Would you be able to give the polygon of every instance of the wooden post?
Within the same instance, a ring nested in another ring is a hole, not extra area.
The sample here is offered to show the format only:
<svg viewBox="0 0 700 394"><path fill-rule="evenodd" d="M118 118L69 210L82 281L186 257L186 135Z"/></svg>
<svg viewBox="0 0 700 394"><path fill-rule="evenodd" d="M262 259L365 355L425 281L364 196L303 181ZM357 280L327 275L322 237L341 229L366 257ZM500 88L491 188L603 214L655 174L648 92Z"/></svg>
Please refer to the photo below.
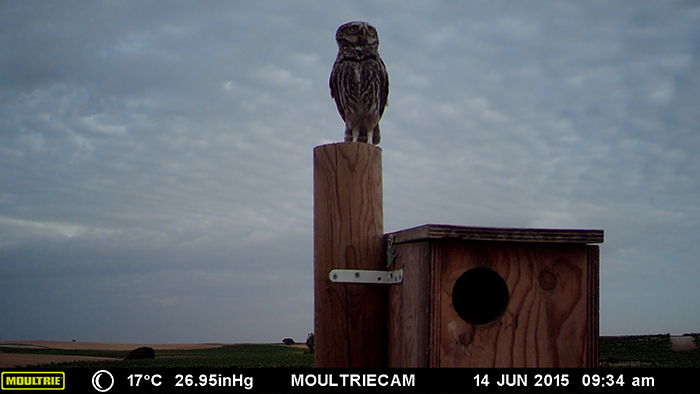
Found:
<svg viewBox="0 0 700 394"><path fill-rule="evenodd" d="M338 269L385 270L383 232L383 203L381 149L373 145L364 143L338 143L315 147L314 152L314 225L315 363L315 367L386 367L386 289L384 285L332 283L329 278L330 270Z"/></svg>

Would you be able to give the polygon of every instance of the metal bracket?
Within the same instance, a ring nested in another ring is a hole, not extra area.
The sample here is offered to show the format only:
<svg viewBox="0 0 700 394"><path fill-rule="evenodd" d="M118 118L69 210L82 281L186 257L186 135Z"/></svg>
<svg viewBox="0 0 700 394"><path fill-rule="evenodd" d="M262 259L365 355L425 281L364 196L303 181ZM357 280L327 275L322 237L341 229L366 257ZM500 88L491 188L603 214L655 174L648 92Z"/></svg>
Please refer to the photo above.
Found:
<svg viewBox="0 0 700 394"><path fill-rule="evenodd" d="M362 270L334 269L329 274L330 280L335 283L353 283L376 284L397 284L402 283L403 277L403 270L401 269L394 271Z"/></svg>

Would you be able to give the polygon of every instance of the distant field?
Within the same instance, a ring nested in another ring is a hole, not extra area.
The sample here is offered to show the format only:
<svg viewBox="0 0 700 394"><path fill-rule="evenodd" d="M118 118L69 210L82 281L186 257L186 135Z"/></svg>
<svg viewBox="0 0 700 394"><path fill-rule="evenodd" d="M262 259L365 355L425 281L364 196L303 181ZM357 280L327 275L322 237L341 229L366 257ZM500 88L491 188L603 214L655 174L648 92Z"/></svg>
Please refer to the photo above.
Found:
<svg viewBox="0 0 700 394"><path fill-rule="evenodd" d="M148 360L124 360L129 350L67 349L60 349L37 346L14 345L0 345L0 355L6 358L23 357L30 355L44 356L99 357L98 361L84 361L37 364L41 367L62 368L79 367L102 368L127 367L163 367L180 368L203 367L238 367L249 368L272 367L313 367L313 355L307 353L305 346L287 346L279 344L242 344L224 345L217 347L190 349L156 348L156 358ZM669 335L607 337L600 337L600 359L602 367L633 367L700 368L700 334L693 334L697 349L684 351L672 351Z"/></svg>
<svg viewBox="0 0 700 394"><path fill-rule="evenodd" d="M65 362L37 364L41 367L61 368L80 367L98 368L133 367L156 367L179 368L206 367L235 367L250 368L273 367L287 367L294 368L313 367L313 355L307 353L305 349L297 346L291 346L272 344L235 344L211 348L184 350L156 349L156 359L136 360L123 360L130 351L122 350L61 349L38 348L34 347L0 346L0 353L10 353L20 355L44 355L113 358L109 360Z"/></svg>
<svg viewBox="0 0 700 394"><path fill-rule="evenodd" d="M599 358L601 367L655 367L678 368L700 368L700 334L692 334L697 349L684 351L672 351L670 335L665 335L639 336L601 337L599 343Z"/></svg>

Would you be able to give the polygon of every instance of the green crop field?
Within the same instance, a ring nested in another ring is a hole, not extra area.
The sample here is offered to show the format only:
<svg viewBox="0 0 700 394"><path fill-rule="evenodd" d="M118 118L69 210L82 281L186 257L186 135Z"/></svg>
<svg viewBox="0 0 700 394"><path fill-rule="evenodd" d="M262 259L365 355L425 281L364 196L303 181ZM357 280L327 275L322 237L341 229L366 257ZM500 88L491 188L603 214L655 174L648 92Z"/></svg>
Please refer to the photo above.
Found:
<svg viewBox="0 0 700 394"><path fill-rule="evenodd" d="M240 367L244 368L279 367L300 368L313 367L313 356L303 348L278 344L235 344L214 348L191 350L157 350L155 359L137 360L124 360L129 351L81 350L66 350L42 348L0 347L0 352L9 353L110 357L115 360L101 361L81 361L65 363L42 364L38 367L64 368L77 367L103 368L126 367L168 367L177 368L200 367ZM670 335L658 335L610 337L601 337L599 344L600 367L633 367L700 368L700 334L693 334L697 349L684 351L673 351L671 348Z"/></svg>
<svg viewBox="0 0 700 394"><path fill-rule="evenodd" d="M228 367L254 368L269 367L281 367L296 368L313 367L313 355L301 348L275 344L235 344L214 348L190 350L157 350L155 359L131 360L124 360L129 351L81 350L40 349L12 348L1 348L0 352L13 353L59 355L106 357L114 357L114 361L82 361L63 363L39 364L40 367L62 368L77 367L101 368L130 367L155 367L178 368L207 367L219 368Z"/></svg>
<svg viewBox="0 0 700 394"><path fill-rule="evenodd" d="M700 368L700 334L693 334L694 341L697 347L695 350L679 351L673 351L671 347L670 335L627 336L617 337L601 337L599 343L599 358L601 367L656 367L679 368Z"/></svg>

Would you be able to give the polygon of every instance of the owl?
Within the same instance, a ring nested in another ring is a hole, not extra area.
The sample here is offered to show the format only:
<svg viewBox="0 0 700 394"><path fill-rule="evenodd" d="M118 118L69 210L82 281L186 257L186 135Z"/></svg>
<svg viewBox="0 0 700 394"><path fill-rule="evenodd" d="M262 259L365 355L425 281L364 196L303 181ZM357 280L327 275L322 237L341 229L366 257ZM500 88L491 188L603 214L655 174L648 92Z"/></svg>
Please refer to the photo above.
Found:
<svg viewBox="0 0 700 394"><path fill-rule="evenodd" d="M389 88L388 74L385 66L378 52L379 41L376 29L372 26L365 22L356 21L347 23L339 27L336 33L336 40L339 50L330 77L330 93L336 104L341 117L345 123L345 142L365 142L377 145L380 141L379 121L387 104Z"/></svg>

